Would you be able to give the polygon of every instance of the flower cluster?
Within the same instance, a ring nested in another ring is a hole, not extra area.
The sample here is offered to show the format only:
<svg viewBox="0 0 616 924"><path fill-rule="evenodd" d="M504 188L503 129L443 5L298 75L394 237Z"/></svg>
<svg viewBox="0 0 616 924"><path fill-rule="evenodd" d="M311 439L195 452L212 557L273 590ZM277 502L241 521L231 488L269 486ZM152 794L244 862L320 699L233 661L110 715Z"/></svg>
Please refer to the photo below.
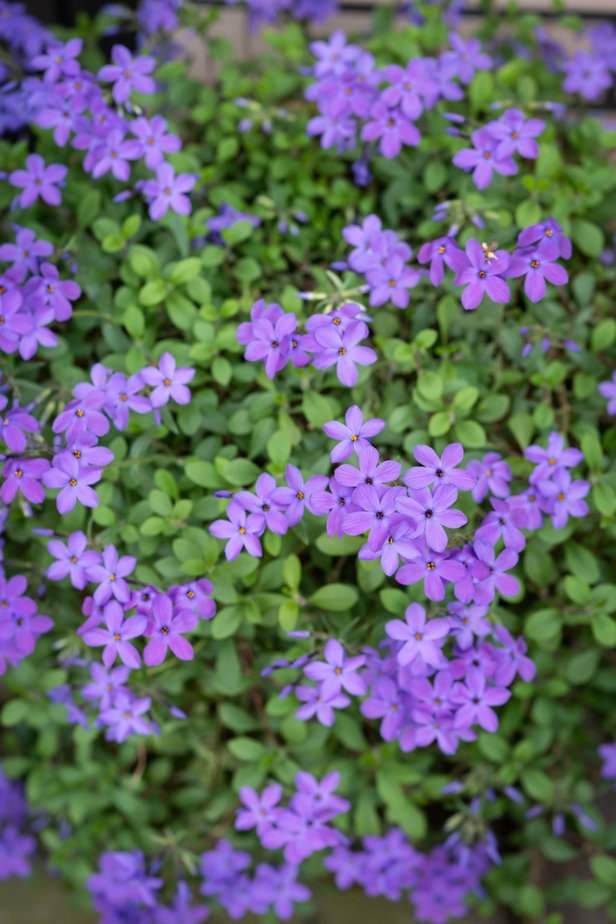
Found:
<svg viewBox="0 0 616 924"><path fill-rule="evenodd" d="M275 23L282 17L288 17L320 23L335 15L338 10L338 0L245 0L251 29L256 28L264 23ZM239 0L223 0L230 5L236 5Z"/></svg>
<svg viewBox="0 0 616 924"><path fill-rule="evenodd" d="M25 361L34 356L40 346L48 348L57 345L57 337L48 327L55 322L65 322L71 317L73 309L71 302L79 298L81 291L79 286L72 280L61 279L58 268L45 259L53 254L53 244L43 239L38 239L32 230L15 225L15 242L0 244L0 262L12 264L0 278L0 351L9 354L18 352ZM41 181L41 185L25 186L22 198L34 189L33 195L41 194L44 198L51 189L59 196L58 188ZM27 159L30 166L34 160L43 164L42 158L34 154ZM26 171L16 171L11 177L22 174L26 175ZM52 168L43 168L43 172Z"/></svg>
<svg viewBox="0 0 616 924"><path fill-rule="evenodd" d="M14 79L16 72L31 73L30 62L51 39L51 34L37 19L28 13L25 4L2 1L0 5L0 39L10 55L0 68L0 136L10 133L17 133L31 121L36 109L32 79L27 77L22 81ZM9 59L15 68L7 67Z"/></svg>
<svg viewBox="0 0 616 924"><path fill-rule="evenodd" d="M19 575L5 579L0 562L0 675L5 673L8 665L17 666L21 660L31 654L34 650L39 636L50 631L54 624L48 616L39 614L36 601L25 594L27 587L26 577Z"/></svg>
<svg viewBox="0 0 616 924"><path fill-rule="evenodd" d="M542 134L546 124L540 119L526 119L523 112L517 109L507 109L499 118L474 131L471 136L472 147L461 150L453 157L453 164L468 172L472 171L473 180L478 189L483 189L490 185L495 172L506 177L518 173L518 167L514 160L515 154L527 159L536 159L540 150L535 139Z"/></svg>
<svg viewBox="0 0 616 924"><path fill-rule="evenodd" d="M28 447L25 433L39 435L40 427L35 418L17 405L6 415L0 435L14 454L9 457L2 470L5 481L0 489L0 498L9 505L19 493L29 503L42 503L45 498L45 487L59 490L56 500L58 512L64 514L72 510L77 502L87 507L97 507L98 499L92 485L101 480L103 468L113 461L113 453L107 448L98 445L99 439L109 431L110 421L119 431L127 428L130 410L143 414L152 412L158 420L159 410L171 400L179 404L187 404L191 398L187 384L194 377L194 369L187 367L178 368L171 353L162 353L158 367L149 366L129 377L114 372L101 364L95 364L91 371L92 381L80 383L73 390L74 397L54 420L52 426L56 439L65 441L64 447L54 446L52 461L20 455ZM139 393L148 387L152 390L148 396Z"/></svg>
<svg viewBox="0 0 616 924"><path fill-rule="evenodd" d="M314 853L344 843L344 837L329 824L336 816L350 810L350 803L334 793L340 781L340 773L332 772L319 781L309 773L299 772L295 779L296 791L285 808L279 805L283 788L278 784L268 785L261 794L246 786L240 790L240 797L244 808L238 811L235 826L238 830L255 829L261 843L266 849L283 849L285 862L298 865Z"/></svg>
<svg viewBox="0 0 616 924"><path fill-rule="evenodd" d="M346 846L337 847L324 859L324 866L335 875L336 886L343 891L357 885L370 897L382 896L392 901L400 901L404 894L408 894L416 919L434 924L445 924L451 918L464 916L467 912L466 902L472 894L480 894L482 878L492 865L501 861L491 840L480 840L470 845L458 844L439 846L424 854L413 848L404 833L393 827L383 837L371 836L363 838L361 849L355 850Z"/></svg>
<svg viewBox="0 0 616 924"><path fill-rule="evenodd" d="M191 207L187 194L197 182L194 174L176 174L174 168L166 158L180 150L182 145L179 137L169 132L167 120L159 114L149 118L130 105L133 94L152 94L157 87L152 74L155 67L155 59L147 55L134 55L123 45L115 45L112 50L112 63L102 67L97 75L82 68L79 59L83 44L82 39L73 38L63 44L50 37L43 52L32 56L29 67L41 76L28 78L28 90L36 124L53 132L54 141L62 148L69 143L77 150L85 152L82 168L95 179L109 174L123 183L130 180L132 163L140 160L155 178L136 180L134 189L143 193L149 205L150 218L157 221L169 210L188 215ZM68 168L57 164L46 165L38 155L30 155L23 170L13 171L8 181L21 191L14 204L24 209L40 198L49 205L58 205L62 199L57 185L63 182Z"/></svg>
<svg viewBox="0 0 616 924"><path fill-rule="evenodd" d="M564 74L563 89L569 94L578 94L585 100L593 102L599 99L612 86L614 79L613 75L616 71L616 29L613 24L607 22L598 24L586 30L584 36L590 44L590 49L579 49L569 58L562 62L562 70Z"/></svg>
<svg viewBox="0 0 616 924"><path fill-rule="evenodd" d="M266 304L261 298L251 308L251 321L240 324L237 330L237 340L246 347L244 357L248 361L263 361L267 377L272 378L290 362L298 369L312 363L317 370L335 366L339 381L350 388L357 383L358 376L357 366L368 366L376 362L377 356L374 350L361 344L369 332L362 306L353 302L347 302L333 312L311 315L305 323L306 333L297 332L298 317L293 313L284 311L277 303Z"/></svg>
<svg viewBox="0 0 616 924"><path fill-rule="evenodd" d="M35 840L30 834L26 833L27 807L23 794L22 787L8 779L0 767L0 881L14 876L25 877L31 875L31 858L35 850Z"/></svg>
<svg viewBox="0 0 616 924"><path fill-rule="evenodd" d="M420 273L406 265L412 256L412 249L405 243L401 241L395 231L383 229L381 220L375 215L368 215L360 225L350 225L343 229L344 240L353 247L348 260L350 268L359 273L364 274L369 292L370 306L377 307L389 302L402 310L408 306L410 296L408 291L417 285L420 279Z"/></svg>
<svg viewBox="0 0 616 924"><path fill-rule="evenodd" d="M379 69L372 55L356 45L347 44L345 33L338 31L333 33L328 41L316 41L310 47L316 60L312 72L315 80L306 92L306 98L316 103L320 113L308 123L308 135L321 137L321 144L325 149L335 146L340 150L355 149L359 140L378 145L379 152L388 159L396 158L404 146L417 146L422 138L416 122L425 110L433 109L439 100L461 100L464 94L461 85L469 83L477 70L489 69L492 63L476 39L465 40L455 33L450 34L450 49L436 58L423 57L411 59L405 67L394 65ZM355 179L365 184L369 176L365 159L360 159Z"/></svg>
<svg viewBox="0 0 616 924"><path fill-rule="evenodd" d="M443 265L449 266L455 272L454 285L464 287L461 297L462 306L466 310L475 310L486 296L493 302L501 305L510 301L511 294L507 279L524 276L524 292L531 302L541 301L546 295L546 280L554 285L565 285L569 277L565 268L556 261L560 258L568 259L571 255L571 243L556 220L550 217L545 221L528 227L519 233L516 248L512 254L492 244L481 243L475 239L469 239L463 252L450 237L440 238L422 246L417 257L421 263L430 263L430 279L435 286L441 283L444 274Z"/></svg>

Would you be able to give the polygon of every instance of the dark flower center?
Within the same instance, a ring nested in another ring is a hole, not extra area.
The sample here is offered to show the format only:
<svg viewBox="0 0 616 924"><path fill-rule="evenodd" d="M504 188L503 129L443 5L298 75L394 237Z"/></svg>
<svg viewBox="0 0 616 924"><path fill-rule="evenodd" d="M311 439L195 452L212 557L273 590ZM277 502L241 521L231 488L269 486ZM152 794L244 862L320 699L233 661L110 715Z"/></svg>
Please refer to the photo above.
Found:
<svg viewBox="0 0 616 924"><path fill-rule="evenodd" d="M433 515L433 511L430 509L429 509L425 511L425 514L424 514L427 519L430 519Z"/></svg>
<svg viewBox="0 0 616 924"><path fill-rule="evenodd" d="M435 570L435 564L433 561L429 561L426 566L428 571L432 571Z"/></svg>
<svg viewBox="0 0 616 924"><path fill-rule="evenodd" d="M485 271L481 270L478 274L479 278L482 279L486 278L486 274L487 275Z"/></svg>

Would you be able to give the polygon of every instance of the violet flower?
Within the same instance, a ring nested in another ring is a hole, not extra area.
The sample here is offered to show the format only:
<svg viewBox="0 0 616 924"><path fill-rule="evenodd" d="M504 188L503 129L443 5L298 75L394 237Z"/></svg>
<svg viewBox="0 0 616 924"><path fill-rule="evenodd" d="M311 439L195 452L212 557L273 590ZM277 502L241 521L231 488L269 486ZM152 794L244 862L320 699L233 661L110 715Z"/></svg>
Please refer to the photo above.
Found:
<svg viewBox="0 0 616 924"><path fill-rule="evenodd" d="M103 664L107 669L111 668L117 657L129 668L134 669L140 668L141 660L139 653L130 640L142 635L146 627L147 621L146 617L142 615L135 615L125 619L121 605L115 600L111 600L105 606L105 628L100 627L88 630L83 635L83 639L86 644L93 647L104 646L103 655Z"/></svg>

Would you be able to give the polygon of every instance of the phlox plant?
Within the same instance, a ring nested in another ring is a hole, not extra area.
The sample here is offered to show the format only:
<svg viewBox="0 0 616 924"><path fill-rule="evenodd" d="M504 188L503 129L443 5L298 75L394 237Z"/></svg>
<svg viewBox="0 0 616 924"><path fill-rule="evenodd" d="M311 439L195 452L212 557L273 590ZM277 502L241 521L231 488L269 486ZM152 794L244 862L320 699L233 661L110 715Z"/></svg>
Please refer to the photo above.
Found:
<svg viewBox="0 0 616 924"><path fill-rule="evenodd" d="M364 35L328 30L334 0L247 2L248 25L265 30L268 53L243 62L213 28L217 12L177 0L142 0L135 12L113 5L75 30L44 28L20 4L0 3L0 203L3 209L0 248L0 880L47 867L105 924L197 924L211 914L285 921L312 914L325 896L350 889L406 906L415 920L439 924L472 914L563 924L573 903L616 921L615 720L616 318L614 131L587 108L602 104L615 76L616 29L566 18L567 46L535 15L486 8L475 35L463 24L460 0L382 5ZM206 49L209 81L199 77L179 33Z"/></svg>

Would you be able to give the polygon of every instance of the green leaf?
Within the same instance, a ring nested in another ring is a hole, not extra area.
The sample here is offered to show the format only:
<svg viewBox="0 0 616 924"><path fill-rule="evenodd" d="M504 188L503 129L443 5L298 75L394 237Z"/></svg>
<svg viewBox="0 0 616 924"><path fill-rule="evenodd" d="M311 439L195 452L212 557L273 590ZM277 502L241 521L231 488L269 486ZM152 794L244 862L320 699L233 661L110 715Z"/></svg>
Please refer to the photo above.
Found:
<svg viewBox="0 0 616 924"><path fill-rule="evenodd" d="M612 648L616 646L616 621L604 613L594 613L591 617L591 626L593 634L597 642L604 647Z"/></svg>
<svg viewBox="0 0 616 924"><path fill-rule="evenodd" d="M254 484L261 471L260 467L248 459L236 459L225 464L222 468L223 477L231 484L235 486L244 486Z"/></svg>
<svg viewBox="0 0 616 924"><path fill-rule="evenodd" d="M13 699L6 703L2 708L1 717L2 724L7 727L16 726L24 720L29 710L29 705L27 701L20 699Z"/></svg>
<svg viewBox="0 0 616 924"><path fill-rule="evenodd" d="M266 752L265 746L260 742L252 738L244 736L239 736L228 741L227 746L232 755L238 759L247 762L255 762L259 761L265 756Z"/></svg>
<svg viewBox="0 0 616 924"><path fill-rule="evenodd" d="M603 319L592 331L591 336L591 349L595 352L600 352L609 348L613 344L616 339L616 321L612 318Z"/></svg>
<svg viewBox="0 0 616 924"><path fill-rule="evenodd" d="M444 435L450 430L452 423L450 412L444 411L432 415L428 424L428 431L431 437L438 437Z"/></svg>
<svg viewBox="0 0 616 924"><path fill-rule="evenodd" d="M575 219L572 225L572 240L576 247L585 255L589 257L598 257L603 250L605 241L603 231L596 225L584 219Z"/></svg>
<svg viewBox="0 0 616 924"><path fill-rule="evenodd" d="M528 447L530 443L534 429L534 424L532 419L529 414L523 413L516 413L508 420L508 426L515 438L521 448L524 449Z"/></svg>
<svg viewBox="0 0 616 924"><path fill-rule="evenodd" d="M436 402L441 398L443 390L443 384L439 375L435 372L427 370L420 373L417 380L417 387L422 396L431 401Z"/></svg>
<svg viewBox="0 0 616 924"><path fill-rule="evenodd" d="M291 441L286 432L278 431L269 438L267 445L267 449L269 457L274 464L282 468L286 465L290 457L292 449Z"/></svg>
<svg viewBox="0 0 616 924"><path fill-rule="evenodd" d="M459 441L466 449L479 448L484 447L487 441L485 431L481 425L472 420L461 420L456 423L455 428L455 433Z"/></svg>
<svg viewBox="0 0 616 924"><path fill-rule="evenodd" d="M299 588L301 577L301 562L297 555L291 554L286 559L283 566L283 575L286 586L295 591Z"/></svg>
<svg viewBox="0 0 616 924"><path fill-rule="evenodd" d="M240 606L226 606L219 610L211 622L211 632L214 639L220 640L228 638L235 634L242 623L242 611Z"/></svg>
<svg viewBox="0 0 616 924"><path fill-rule="evenodd" d="M616 511L616 493L608 484L599 482L592 486L591 494L594 506L598 512L604 516L611 517Z"/></svg>
<svg viewBox="0 0 616 924"><path fill-rule="evenodd" d="M528 199L521 203L517 206L515 215L517 227L521 230L541 221L542 217L542 211L539 205L535 201Z"/></svg>
<svg viewBox="0 0 616 924"><path fill-rule="evenodd" d="M167 283L162 279L154 279L146 283L141 289L138 297L141 304L147 307L158 305L164 301L167 293Z"/></svg>
<svg viewBox="0 0 616 924"><path fill-rule="evenodd" d="M339 612L348 611L356 604L359 597L358 591L353 587L338 583L325 585L320 588L309 598L311 603L315 606L325 610Z"/></svg>
<svg viewBox="0 0 616 924"><path fill-rule="evenodd" d="M550 608L546 608L535 611L531 614L526 621L524 631L524 636L529 639L540 642L544 642L549 641L557 636L561 629L561 616L557 609Z"/></svg>
<svg viewBox="0 0 616 924"><path fill-rule="evenodd" d="M202 264L198 257L190 257L171 265L168 278L173 285L180 285L188 283L200 273Z"/></svg>
<svg viewBox="0 0 616 924"><path fill-rule="evenodd" d="M613 889L616 888L616 859L605 855L595 855L590 858L590 866L593 874L597 881Z"/></svg>
<svg viewBox="0 0 616 924"><path fill-rule="evenodd" d="M555 795L555 785L551 778L544 772L538 768L528 767L522 771L521 778L522 786L530 797L540 803L545 804L549 804L553 799Z"/></svg>

